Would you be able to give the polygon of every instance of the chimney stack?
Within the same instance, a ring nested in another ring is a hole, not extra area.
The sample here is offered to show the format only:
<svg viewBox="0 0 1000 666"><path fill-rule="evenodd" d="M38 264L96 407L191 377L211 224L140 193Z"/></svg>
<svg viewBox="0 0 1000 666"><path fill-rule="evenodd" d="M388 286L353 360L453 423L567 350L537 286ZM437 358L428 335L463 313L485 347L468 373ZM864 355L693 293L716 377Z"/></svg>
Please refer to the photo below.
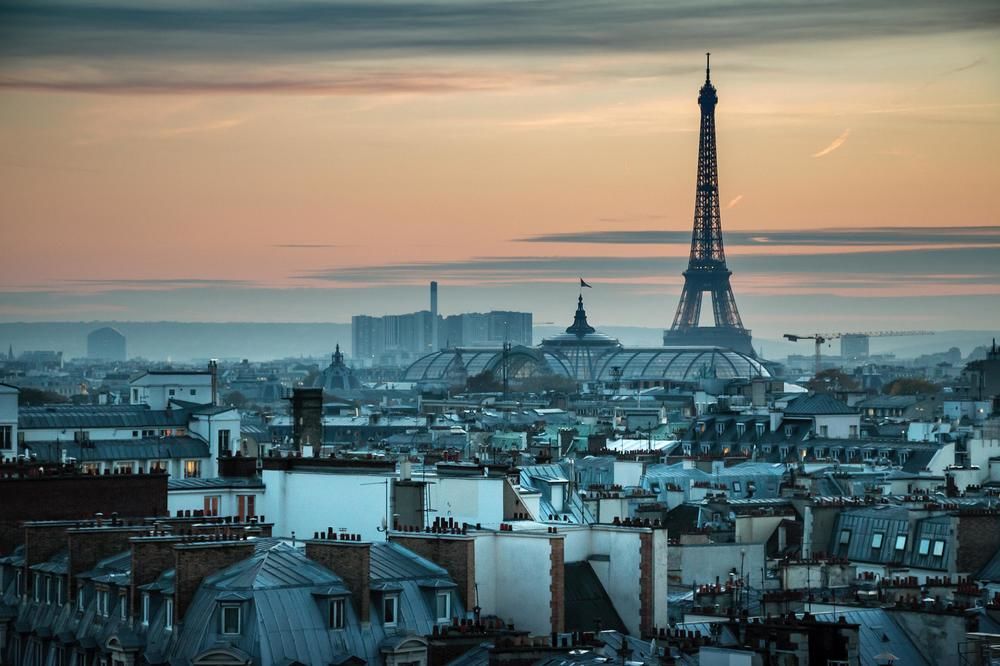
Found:
<svg viewBox="0 0 1000 666"><path fill-rule="evenodd" d="M218 405L218 363L217 359L211 359L208 364L208 368L211 375L211 405L215 406Z"/></svg>
<svg viewBox="0 0 1000 666"><path fill-rule="evenodd" d="M291 399L292 404L293 442L299 451L303 450L304 446L311 446L315 455L318 455L323 443L322 411L323 399L323 388L294 388Z"/></svg>
<svg viewBox="0 0 1000 666"><path fill-rule="evenodd" d="M308 540L305 545L305 553L307 557L330 570L342 578L353 597L362 623L368 623L370 619L370 542L361 541L358 535L341 535L328 528L325 539ZM350 536L350 539L338 538Z"/></svg>
<svg viewBox="0 0 1000 666"><path fill-rule="evenodd" d="M252 556L254 552L254 543L249 541L196 541L173 545L175 575L174 596L174 622L179 623L183 618L185 613L202 581L207 577Z"/></svg>

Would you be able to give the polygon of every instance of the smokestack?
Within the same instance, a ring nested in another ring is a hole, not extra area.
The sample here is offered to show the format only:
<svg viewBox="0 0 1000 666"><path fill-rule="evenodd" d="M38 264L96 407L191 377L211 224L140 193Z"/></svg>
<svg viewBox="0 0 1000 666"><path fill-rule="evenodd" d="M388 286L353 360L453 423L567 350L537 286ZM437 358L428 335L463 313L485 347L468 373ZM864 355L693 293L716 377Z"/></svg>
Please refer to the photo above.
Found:
<svg viewBox="0 0 1000 666"><path fill-rule="evenodd" d="M305 446L310 446L315 455L319 452L323 443L322 418L323 388L311 388L295 387L291 398L292 406L292 419L293 441L299 451L302 451Z"/></svg>
<svg viewBox="0 0 1000 666"><path fill-rule="evenodd" d="M208 368L211 374L211 404L214 406L218 405L218 363L217 359L211 359L208 364Z"/></svg>
<svg viewBox="0 0 1000 666"><path fill-rule="evenodd" d="M430 281L430 300L431 322L431 339L432 351L436 351L439 349L438 328L438 283L435 281Z"/></svg>

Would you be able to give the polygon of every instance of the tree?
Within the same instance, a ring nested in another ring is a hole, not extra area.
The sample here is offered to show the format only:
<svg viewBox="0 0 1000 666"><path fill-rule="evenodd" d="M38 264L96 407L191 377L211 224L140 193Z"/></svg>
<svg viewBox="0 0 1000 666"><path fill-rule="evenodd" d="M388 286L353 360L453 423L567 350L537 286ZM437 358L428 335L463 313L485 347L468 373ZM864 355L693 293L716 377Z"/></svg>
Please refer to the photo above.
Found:
<svg viewBox="0 0 1000 666"><path fill-rule="evenodd" d="M940 386L925 379L913 377L914 378L899 378L894 380L883 386L882 391L888 395L923 395L936 393L940 391Z"/></svg>
<svg viewBox="0 0 1000 666"><path fill-rule="evenodd" d="M517 387L519 391L531 393L540 393L548 391L554 391L566 393L572 393L576 391L576 382L572 379L558 375L552 374L545 374L532 376L517 380Z"/></svg>
<svg viewBox="0 0 1000 666"><path fill-rule="evenodd" d="M22 406L36 406L48 404L56 404L68 402L68 398L60 394L50 391L32 388L19 388L18 404Z"/></svg>
<svg viewBox="0 0 1000 666"><path fill-rule="evenodd" d="M477 393L498 392L503 390L503 386L494 376L490 371L484 371L467 379L466 390L473 393Z"/></svg>
<svg viewBox="0 0 1000 666"><path fill-rule="evenodd" d="M247 399L240 391L234 390L225 395L222 400L223 404L231 406L240 409L246 408L247 403Z"/></svg>
<svg viewBox="0 0 1000 666"><path fill-rule="evenodd" d="M831 368L819 372L813 379L808 382L807 387L814 392L821 393L840 390L844 390L851 391L856 390L860 387L855 379L838 368Z"/></svg>

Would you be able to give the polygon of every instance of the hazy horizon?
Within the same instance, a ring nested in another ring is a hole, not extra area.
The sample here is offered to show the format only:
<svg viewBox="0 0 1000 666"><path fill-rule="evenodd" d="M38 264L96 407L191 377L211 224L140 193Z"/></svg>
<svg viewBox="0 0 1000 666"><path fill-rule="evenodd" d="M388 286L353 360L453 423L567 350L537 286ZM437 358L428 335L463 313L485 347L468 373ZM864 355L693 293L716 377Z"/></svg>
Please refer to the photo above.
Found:
<svg viewBox="0 0 1000 666"><path fill-rule="evenodd" d="M0 235L10 251L0 264L0 321L132 320L322 322L425 308L427 281L441 283L442 313L514 308L560 324L572 316L580 276L595 286L585 297L594 324L669 327L679 295L690 239L698 136L697 92L704 79L704 51L713 52L723 229L733 286L744 323L758 336L776 338L786 331L970 328L1000 330L1000 206L993 195L1000 144L1000 16L994 3L976 0L813 4L700 2L480 2L449 0L355 4L341 2L237 3L166 0L134 6L112 0L0 5Z"/></svg>

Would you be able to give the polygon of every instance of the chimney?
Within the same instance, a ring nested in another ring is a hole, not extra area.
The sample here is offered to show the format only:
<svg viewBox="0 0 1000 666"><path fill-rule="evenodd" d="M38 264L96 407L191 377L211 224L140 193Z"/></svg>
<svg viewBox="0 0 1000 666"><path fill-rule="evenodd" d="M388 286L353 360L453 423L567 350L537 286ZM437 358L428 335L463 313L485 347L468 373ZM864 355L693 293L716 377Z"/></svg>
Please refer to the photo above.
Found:
<svg viewBox="0 0 1000 666"><path fill-rule="evenodd" d="M67 529L68 570L67 598L72 599L75 594L76 576L95 567L100 560L130 550L129 539L147 532L148 528L140 526L106 526L104 527L92 527Z"/></svg>
<svg viewBox="0 0 1000 666"><path fill-rule="evenodd" d="M293 437L293 442L300 451L306 446L312 446L314 452L318 453L322 447L323 439L322 416L323 388L294 388L291 399L292 405Z"/></svg>
<svg viewBox="0 0 1000 666"><path fill-rule="evenodd" d="M154 582L163 572L173 568L175 561L173 550L173 546L184 541L185 537L173 535L151 536L134 537L130 538L131 554L130 609L140 609L138 587Z"/></svg>
<svg viewBox="0 0 1000 666"><path fill-rule="evenodd" d="M66 531L76 523L61 522L47 522L25 523L23 527L24 559L24 570L25 590L30 590L30 567L37 564L47 561L66 546Z"/></svg>
<svg viewBox="0 0 1000 666"><path fill-rule="evenodd" d="M208 368L211 375L211 403L213 406L218 405L218 363L217 359L211 359L208 364Z"/></svg>
<svg viewBox="0 0 1000 666"><path fill-rule="evenodd" d="M332 529L328 529L326 539L316 539L305 542L305 553L307 557L330 570L342 578L353 597L362 623L368 623L370 619L370 542L337 538L339 536L348 536L335 534Z"/></svg>
<svg viewBox="0 0 1000 666"><path fill-rule="evenodd" d="M438 283L435 281L430 281L430 301L431 323L431 351L438 351L439 347L438 318Z"/></svg>
<svg viewBox="0 0 1000 666"><path fill-rule="evenodd" d="M475 537L465 534L435 533L392 533L390 540L420 556L431 561L445 569L457 584L459 594L466 609L470 610L477 605L475 586L476 571L475 566Z"/></svg>
<svg viewBox="0 0 1000 666"><path fill-rule="evenodd" d="M202 581L207 577L252 556L254 552L254 543L246 541L197 541L173 545L175 576L174 622L179 623L183 618L185 613Z"/></svg>

